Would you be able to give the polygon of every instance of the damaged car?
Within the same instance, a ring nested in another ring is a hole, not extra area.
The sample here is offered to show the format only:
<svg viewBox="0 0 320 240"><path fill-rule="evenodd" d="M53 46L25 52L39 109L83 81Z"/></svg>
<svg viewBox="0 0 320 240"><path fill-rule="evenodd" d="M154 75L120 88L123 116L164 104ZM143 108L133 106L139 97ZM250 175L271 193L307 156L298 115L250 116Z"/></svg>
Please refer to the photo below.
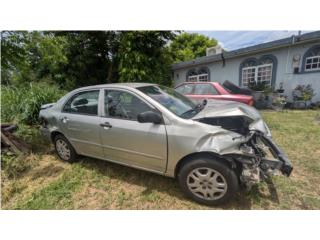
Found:
<svg viewBox="0 0 320 240"><path fill-rule="evenodd" d="M77 89L67 94L55 103L42 105L39 117L42 123L41 132L52 141L59 157L63 160L69 162L75 161L78 155L88 156L152 172L177 179L183 192L190 198L199 203L209 205L215 205L224 203L232 199L242 186L249 188L267 177L279 172L286 176L290 176L292 166L287 156L273 141L268 127L257 110L250 106L236 102L210 100L197 104L173 89L149 83L121 83L91 86Z"/></svg>

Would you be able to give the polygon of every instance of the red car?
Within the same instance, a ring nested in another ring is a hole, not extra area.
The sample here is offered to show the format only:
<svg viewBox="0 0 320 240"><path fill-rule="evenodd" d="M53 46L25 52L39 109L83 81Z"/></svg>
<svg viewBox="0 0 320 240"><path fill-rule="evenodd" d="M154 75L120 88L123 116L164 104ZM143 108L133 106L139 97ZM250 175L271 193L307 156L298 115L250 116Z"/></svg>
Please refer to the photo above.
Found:
<svg viewBox="0 0 320 240"><path fill-rule="evenodd" d="M220 83L216 82L186 82L179 85L175 88L175 90L184 95L194 100L199 101L205 99L214 99L234 101L244 103L251 106L253 105L253 97L248 95L237 94L233 94L227 91Z"/></svg>

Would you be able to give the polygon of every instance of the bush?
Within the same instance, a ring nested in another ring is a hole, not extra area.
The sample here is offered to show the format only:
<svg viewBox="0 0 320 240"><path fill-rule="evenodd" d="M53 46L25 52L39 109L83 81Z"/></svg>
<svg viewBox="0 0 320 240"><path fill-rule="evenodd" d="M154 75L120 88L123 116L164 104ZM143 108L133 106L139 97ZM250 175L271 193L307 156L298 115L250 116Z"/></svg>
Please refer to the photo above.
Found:
<svg viewBox="0 0 320 240"><path fill-rule="evenodd" d="M14 122L19 123L34 124L38 123L38 116L40 109L41 105L48 103L56 102L59 98L66 93L55 86L44 83L30 83L29 85L19 86L20 87L10 86L2 86L1 91L1 116L2 122Z"/></svg>
<svg viewBox="0 0 320 240"><path fill-rule="evenodd" d="M265 82L258 82L260 83L253 82L249 82L249 86L248 87L252 90L257 91L261 91L266 93L270 93L272 92L272 88Z"/></svg>
<svg viewBox="0 0 320 240"><path fill-rule="evenodd" d="M292 91L293 99L296 101L311 101L314 95L315 97L314 89L313 89L311 84L307 84L309 85L299 85L295 88L293 92Z"/></svg>

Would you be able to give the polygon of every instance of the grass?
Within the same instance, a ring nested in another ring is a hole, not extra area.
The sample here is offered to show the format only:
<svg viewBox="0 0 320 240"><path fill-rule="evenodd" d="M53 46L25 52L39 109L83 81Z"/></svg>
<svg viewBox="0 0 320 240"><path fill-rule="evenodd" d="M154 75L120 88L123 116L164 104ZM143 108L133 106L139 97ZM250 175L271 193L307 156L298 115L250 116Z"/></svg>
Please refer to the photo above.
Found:
<svg viewBox="0 0 320 240"><path fill-rule="evenodd" d="M294 170L290 178L277 176L272 179L273 184L261 183L256 186L249 192L243 191L236 196L235 200L224 206L216 207L209 207L200 205L189 200L181 193L176 180L95 159L82 157L78 163L68 164L59 160L47 143L42 143L35 129L22 128L19 132L33 147L33 153L24 157L23 160L27 166L22 172L11 177L2 169L2 189L1 193L3 209L320 209L320 130L319 111L308 110L310 111L288 111L280 112L266 111L262 113L272 132L275 140L285 151L293 163ZM8 157L2 155L2 159Z"/></svg>

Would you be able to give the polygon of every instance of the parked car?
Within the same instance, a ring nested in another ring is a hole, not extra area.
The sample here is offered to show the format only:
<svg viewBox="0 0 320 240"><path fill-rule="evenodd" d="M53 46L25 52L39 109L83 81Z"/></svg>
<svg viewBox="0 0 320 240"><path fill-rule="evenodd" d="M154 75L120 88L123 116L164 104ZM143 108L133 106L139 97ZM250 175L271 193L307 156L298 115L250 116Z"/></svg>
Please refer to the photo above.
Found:
<svg viewBox="0 0 320 240"><path fill-rule="evenodd" d="M216 82L186 82L179 85L175 88L178 92L198 102L203 100L204 99L211 99L226 100L239 102L252 106L253 104L253 97L248 95L238 94L234 94L224 88L220 83Z"/></svg>
<svg viewBox="0 0 320 240"><path fill-rule="evenodd" d="M289 176L292 170L291 163L283 152L273 141L269 129L257 111L248 105L230 101L205 101L201 104L196 104L173 89L153 84L141 83L127 83L123 84L110 84L93 86L76 89L63 97L56 103L42 105L39 117L42 123L41 132L52 141L59 157L63 160L69 162L75 161L78 155L89 156L125 165L171 177L177 178L184 193L197 202L210 205L223 203L231 199L238 190L241 184L249 187L263 179L265 175L271 174L279 170L283 174Z"/></svg>

